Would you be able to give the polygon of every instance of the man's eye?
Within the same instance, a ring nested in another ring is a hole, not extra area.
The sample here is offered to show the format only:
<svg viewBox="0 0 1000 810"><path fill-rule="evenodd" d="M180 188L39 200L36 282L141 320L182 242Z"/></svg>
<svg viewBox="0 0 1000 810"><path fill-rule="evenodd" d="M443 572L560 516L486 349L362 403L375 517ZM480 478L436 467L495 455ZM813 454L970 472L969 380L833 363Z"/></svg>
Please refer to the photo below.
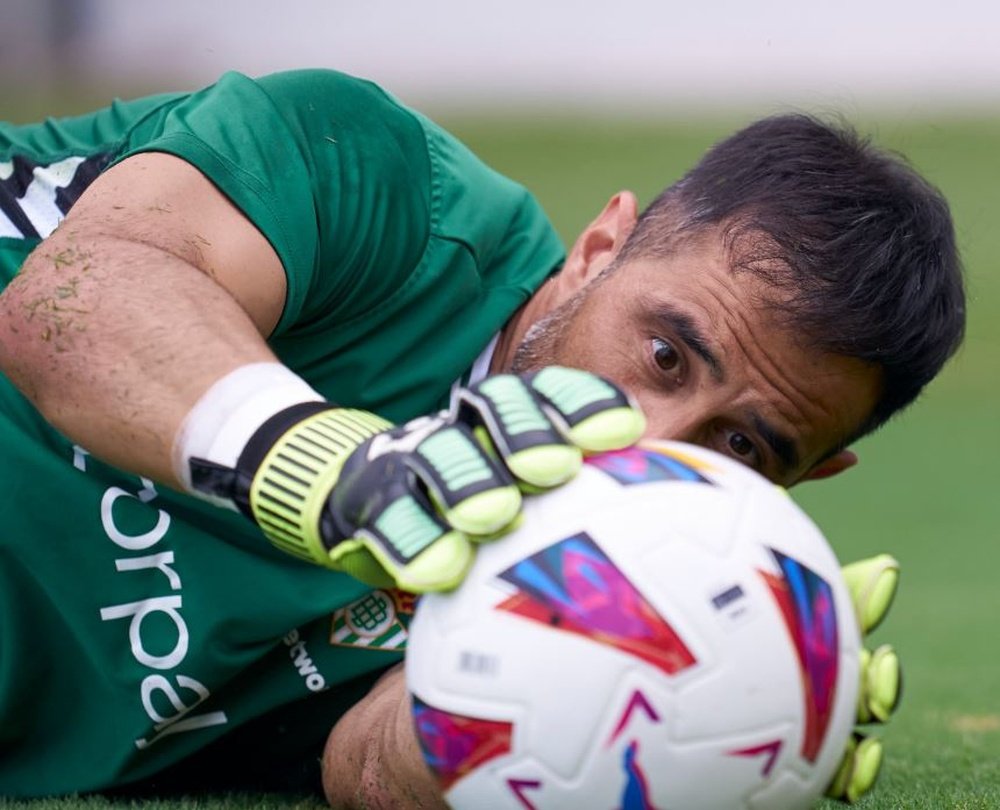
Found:
<svg viewBox="0 0 1000 810"><path fill-rule="evenodd" d="M654 360L659 368L665 371L675 371L680 364L681 358L679 354L672 344L660 338L653 338L653 354Z"/></svg>
<svg viewBox="0 0 1000 810"><path fill-rule="evenodd" d="M734 453L741 458L748 458L755 455L758 449L754 447L754 443L741 433L736 433L735 431L729 434L729 448Z"/></svg>

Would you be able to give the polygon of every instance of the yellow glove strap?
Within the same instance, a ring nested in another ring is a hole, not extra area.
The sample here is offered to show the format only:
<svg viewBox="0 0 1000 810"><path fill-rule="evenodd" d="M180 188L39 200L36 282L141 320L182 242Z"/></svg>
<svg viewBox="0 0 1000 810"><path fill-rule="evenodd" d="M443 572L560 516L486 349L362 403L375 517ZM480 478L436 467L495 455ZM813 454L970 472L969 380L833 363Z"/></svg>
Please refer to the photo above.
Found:
<svg viewBox="0 0 1000 810"><path fill-rule="evenodd" d="M333 408L312 415L293 425L272 446L261 463L250 487L250 507L254 518L270 541L282 551L311 562L330 567L331 561L319 534L321 512L347 458L359 445L372 436L391 427L391 423L367 411Z"/></svg>

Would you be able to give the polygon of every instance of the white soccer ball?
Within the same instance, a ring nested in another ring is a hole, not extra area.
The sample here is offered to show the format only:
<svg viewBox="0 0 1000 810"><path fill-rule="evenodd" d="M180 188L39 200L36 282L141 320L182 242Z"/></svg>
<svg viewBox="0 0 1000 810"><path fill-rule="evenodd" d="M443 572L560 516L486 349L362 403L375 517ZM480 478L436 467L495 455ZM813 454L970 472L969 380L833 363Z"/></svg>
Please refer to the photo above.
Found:
<svg viewBox="0 0 1000 810"><path fill-rule="evenodd" d="M658 442L591 458L574 481L548 494L526 498L522 528L501 540L483 546L465 583L452 594L423 596L410 629L405 671L420 745L451 806L463 810L546 808L615 810L685 808L799 808L811 806L831 780L853 726L858 684L859 631L837 560L821 533L785 492L743 466L711 451L675 442Z"/></svg>

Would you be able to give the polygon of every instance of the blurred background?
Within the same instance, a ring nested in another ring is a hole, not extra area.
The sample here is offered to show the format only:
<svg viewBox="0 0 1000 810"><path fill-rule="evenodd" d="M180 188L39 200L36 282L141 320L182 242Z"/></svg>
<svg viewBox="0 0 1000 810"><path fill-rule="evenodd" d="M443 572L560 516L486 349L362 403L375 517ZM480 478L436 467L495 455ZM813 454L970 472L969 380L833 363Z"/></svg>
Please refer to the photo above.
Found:
<svg viewBox="0 0 1000 810"><path fill-rule="evenodd" d="M329 66L374 79L406 102L441 120L490 163L535 190L567 244L615 191L630 187L645 201L681 174L714 141L757 116L790 109L844 116L885 147L905 154L951 201L968 274L970 301L968 340L960 355L913 409L859 447L862 466L839 479L801 486L794 494L822 526L843 561L888 549L903 562L903 585L895 610L875 641L891 640L903 657L907 694L898 718L886 732L888 759L881 787L864 807L1000 807L1000 436L1000 5L986 0L841 0L837 4L779 0L677 3L649 0L476 3L459 0L324 2L317 0L143 3L132 0L0 0L0 119L19 120L81 111L112 97L201 86L231 68L254 74L295 67Z"/></svg>
<svg viewBox="0 0 1000 810"><path fill-rule="evenodd" d="M677 3L642 0L551 2L509 0L501 5L438 0L410 3L384 0L350 3L334 0L242 0L238 4L179 0L158 4L121 0L1 0L0 82L15 92L36 88L59 90L67 81L137 89L206 84L227 68L257 73L304 65L328 65L374 78L414 103L427 106L492 109L496 104L652 114L678 106L694 109L765 103L802 103L911 111L930 108L967 109L1000 103L999 8L988 0L958 0L945 4L923 0L843 0L835 5L776 0Z"/></svg>

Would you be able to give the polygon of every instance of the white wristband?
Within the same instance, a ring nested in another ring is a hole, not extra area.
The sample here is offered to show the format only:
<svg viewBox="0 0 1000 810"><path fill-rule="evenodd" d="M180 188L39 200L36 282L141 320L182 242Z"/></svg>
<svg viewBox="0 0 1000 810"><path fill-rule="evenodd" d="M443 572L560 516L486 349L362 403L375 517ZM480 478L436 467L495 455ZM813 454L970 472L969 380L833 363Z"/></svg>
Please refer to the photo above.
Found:
<svg viewBox="0 0 1000 810"><path fill-rule="evenodd" d="M186 490L220 505L236 509L231 502L195 491L191 483L190 460L194 457L204 459L226 467L235 468L238 459L250 438L264 422L277 413L291 406L305 402L324 401L323 397L297 375L281 363L262 363L245 365L229 373L214 383L197 402L185 418L174 440L172 458L174 472Z"/></svg>

